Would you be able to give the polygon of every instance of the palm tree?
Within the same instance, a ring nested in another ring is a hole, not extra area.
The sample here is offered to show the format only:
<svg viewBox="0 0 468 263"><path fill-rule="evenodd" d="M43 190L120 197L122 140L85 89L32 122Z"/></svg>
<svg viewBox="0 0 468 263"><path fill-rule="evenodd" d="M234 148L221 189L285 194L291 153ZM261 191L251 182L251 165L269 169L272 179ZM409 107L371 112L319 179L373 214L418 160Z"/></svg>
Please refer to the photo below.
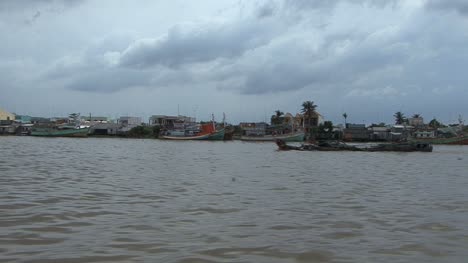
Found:
<svg viewBox="0 0 468 263"><path fill-rule="evenodd" d="M309 134L310 134L311 130L311 122L312 116L315 112L317 105L315 105L313 101L304 101L302 105L302 110L301 110L305 118L307 115L307 125L304 125L306 133ZM315 124L316 126L316 123Z"/></svg>
<svg viewBox="0 0 468 263"><path fill-rule="evenodd" d="M395 124L400 125L405 123L406 122L406 118L402 112L399 111L394 114L395 120Z"/></svg>
<svg viewBox="0 0 468 263"><path fill-rule="evenodd" d="M420 118L421 116L421 114L416 113L418 114L413 114L412 118Z"/></svg>
<svg viewBox="0 0 468 263"><path fill-rule="evenodd" d="M285 114L279 110L276 110L275 113L275 115L272 115L271 119L271 123L274 124L281 124L281 116Z"/></svg>
<svg viewBox="0 0 468 263"><path fill-rule="evenodd" d="M347 123L347 118L348 116L346 112L341 115L344 117L345 124L345 128Z"/></svg>
<svg viewBox="0 0 468 263"><path fill-rule="evenodd" d="M285 114L279 110L276 110L275 113L276 117L279 118L283 115Z"/></svg>

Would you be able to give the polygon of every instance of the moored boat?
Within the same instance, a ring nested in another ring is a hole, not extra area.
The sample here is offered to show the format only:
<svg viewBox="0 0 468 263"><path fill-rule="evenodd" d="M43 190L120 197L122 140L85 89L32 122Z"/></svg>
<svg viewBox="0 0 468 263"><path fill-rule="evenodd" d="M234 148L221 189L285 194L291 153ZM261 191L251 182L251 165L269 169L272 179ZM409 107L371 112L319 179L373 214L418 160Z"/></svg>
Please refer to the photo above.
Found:
<svg viewBox="0 0 468 263"><path fill-rule="evenodd" d="M173 131L169 131L165 134L160 135L160 139L175 140L224 140L225 129L224 128L217 130L212 122L208 124L202 124L200 131L187 130Z"/></svg>
<svg viewBox="0 0 468 263"><path fill-rule="evenodd" d="M225 136L225 130L223 127L222 129L216 130L213 132L209 134L208 140L224 140Z"/></svg>
<svg viewBox="0 0 468 263"><path fill-rule="evenodd" d="M305 133L303 132L297 132L295 133L284 134L278 135L273 135L253 136L241 136L240 140L245 141L272 141L281 140L285 142L303 142L304 140Z"/></svg>
<svg viewBox="0 0 468 263"><path fill-rule="evenodd" d="M468 145L468 136L464 135L460 136L445 138L411 138L410 141L416 143L424 143L435 144L454 145Z"/></svg>
<svg viewBox="0 0 468 263"><path fill-rule="evenodd" d="M89 129L88 127L80 128L81 127L73 128L60 128L48 127L46 128L33 128L31 132L31 136L55 137L87 137L88 135Z"/></svg>
<svg viewBox="0 0 468 263"><path fill-rule="evenodd" d="M354 151L377 152L391 152L389 151L398 152L432 152L433 148L431 144L425 143L419 143L405 142L384 144L380 144L373 146L360 148L360 147L349 145L345 143L337 141L323 142L316 144L305 144L298 146L292 146L287 144L282 140L276 140L276 143L280 150L287 150L310 151Z"/></svg>
<svg viewBox="0 0 468 263"><path fill-rule="evenodd" d="M80 115L79 113L73 113L69 115L69 121L66 123L60 125L52 124L33 126L31 132L31 136L56 137L88 137L90 126L81 126Z"/></svg>

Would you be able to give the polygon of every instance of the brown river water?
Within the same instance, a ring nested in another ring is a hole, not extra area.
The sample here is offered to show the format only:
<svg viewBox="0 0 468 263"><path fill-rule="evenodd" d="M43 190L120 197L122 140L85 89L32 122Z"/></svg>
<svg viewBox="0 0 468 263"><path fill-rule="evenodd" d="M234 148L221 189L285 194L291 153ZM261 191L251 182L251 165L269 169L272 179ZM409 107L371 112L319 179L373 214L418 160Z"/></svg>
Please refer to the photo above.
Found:
<svg viewBox="0 0 468 263"><path fill-rule="evenodd" d="M278 152L274 143L210 142L179 142L155 140L38 138L28 137L0 137L0 262L222 262L468 262L468 146L435 146L433 153L329 152Z"/></svg>

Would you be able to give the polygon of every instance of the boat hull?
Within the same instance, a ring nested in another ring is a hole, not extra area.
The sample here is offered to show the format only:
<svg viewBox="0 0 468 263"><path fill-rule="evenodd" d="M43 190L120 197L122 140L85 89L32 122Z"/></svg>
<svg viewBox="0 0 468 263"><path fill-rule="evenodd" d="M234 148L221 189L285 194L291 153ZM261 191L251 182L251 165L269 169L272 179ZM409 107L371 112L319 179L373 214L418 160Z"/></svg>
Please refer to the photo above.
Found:
<svg viewBox="0 0 468 263"><path fill-rule="evenodd" d="M303 142L305 134L303 133L294 133L296 134L276 135L277 136L270 135L258 137L242 136L241 136L240 140L245 141L262 141L269 142L273 141L280 140L287 142Z"/></svg>
<svg viewBox="0 0 468 263"><path fill-rule="evenodd" d="M31 131L31 136L53 137L87 137L89 132L89 128L81 128L79 129L68 129L58 130L54 129L36 130Z"/></svg>
<svg viewBox="0 0 468 263"><path fill-rule="evenodd" d="M208 140L224 140L225 134L225 129L220 129L222 130L219 130L215 132L210 134L208 138Z"/></svg>
<svg viewBox="0 0 468 263"><path fill-rule="evenodd" d="M161 139L172 140L178 140L182 141L187 140L208 140L209 138L209 134L204 134L206 135L192 136L160 136Z"/></svg>
<svg viewBox="0 0 468 263"><path fill-rule="evenodd" d="M173 140L178 140L182 141L187 140L223 140L225 131L224 129L220 130L219 130L212 133L199 135L193 136L169 136L165 135L159 137L162 139Z"/></svg>
<svg viewBox="0 0 468 263"><path fill-rule="evenodd" d="M309 144L298 146L294 146L286 144L283 140L277 140L276 143L280 150L284 150L286 151L290 150L307 151L353 151L376 152L432 152L433 148L431 144L423 143L404 143L384 144L380 144L372 147L360 148L341 142L331 141L333 142L322 142L318 144Z"/></svg>
<svg viewBox="0 0 468 263"><path fill-rule="evenodd" d="M411 142L420 143L424 143L448 145L468 145L468 137L466 136L461 136L463 137L442 138L437 138L417 139L411 139Z"/></svg>

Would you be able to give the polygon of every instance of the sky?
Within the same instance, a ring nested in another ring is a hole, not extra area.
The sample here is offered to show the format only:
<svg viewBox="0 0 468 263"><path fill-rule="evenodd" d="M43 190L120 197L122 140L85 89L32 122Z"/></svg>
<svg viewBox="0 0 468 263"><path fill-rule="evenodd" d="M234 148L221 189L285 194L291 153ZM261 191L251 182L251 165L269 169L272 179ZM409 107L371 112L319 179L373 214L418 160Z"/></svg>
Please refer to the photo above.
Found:
<svg viewBox="0 0 468 263"><path fill-rule="evenodd" d="M419 113L428 121L434 117L445 123L456 123L459 115L468 116L468 1L462 0L238 0L160 0L1 0L0 6L0 107L11 112L36 116L66 116L72 112L115 118L121 116L139 116L145 119L154 114L185 115L208 121L212 112L219 121L225 112L228 122L255 121L268 121L275 110L294 113L300 112L303 101L313 101L325 119L338 123L344 122L342 115L346 111L350 123L392 123L394 112L401 111L408 117Z"/></svg>

